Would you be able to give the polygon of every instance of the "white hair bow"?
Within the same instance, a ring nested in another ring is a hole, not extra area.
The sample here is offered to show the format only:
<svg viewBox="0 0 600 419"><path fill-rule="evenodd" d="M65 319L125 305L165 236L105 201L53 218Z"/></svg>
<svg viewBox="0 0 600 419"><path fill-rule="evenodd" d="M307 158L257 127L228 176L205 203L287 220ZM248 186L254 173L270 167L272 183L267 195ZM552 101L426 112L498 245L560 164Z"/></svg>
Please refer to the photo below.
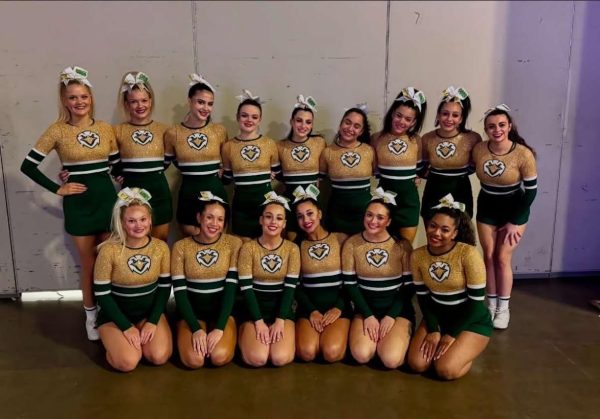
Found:
<svg viewBox="0 0 600 419"><path fill-rule="evenodd" d="M446 208L455 209L460 210L458 211L464 212L466 208L465 204L454 200L453 196L450 193L440 199L440 204L437 205L432 207L432 209Z"/></svg>
<svg viewBox="0 0 600 419"><path fill-rule="evenodd" d="M364 103L359 103L354 106L351 108L344 108L344 112L345 112L353 108L356 108L361 110L366 115L368 115L368 107L366 102L362 102Z"/></svg>
<svg viewBox="0 0 600 419"><path fill-rule="evenodd" d="M379 199L383 200L384 203L393 205L397 205L395 199L396 193L389 191L384 191L383 187L378 187L371 193L372 197L371 201L374 200Z"/></svg>
<svg viewBox="0 0 600 419"><path fill-rule="evenodd" d="M448 102L455 102L459 103L462 108L462 101L469 96L468 92L462 87L458 87L450 86L442 92L443 96L441 101Z"/></svg>
<svg viewBox="0 0 600 419"><path fill-rule="evenodd" d="M278 195L273 191L271 191L264 195L265 197L265 201L260 205L267 205L271 203L277 203L283 205L286 210L291 211L289 206L288 203L288 199L282 196Z"/></svg>
<svg viewBox="0 0 600 419"><path fill-rule="evenodd" d="M312 199L316 201L318 196L320 192L318 188L311 183L305 190L302 186L298 186L293 192L295 199L292 204L296 204L299 201L306 199Z"/></svg>
<svg viewBox="0 0 600 419"><path fill-rule="evenodd" d="M413 87L406 87L408 88L402 89L400 97L396 98L395 101L405 102L412 101L417 108L421 111L422 106L426 101L426 97L422 91L418 91Z"/></svg>
<svg viewBox="0 0 600 419"><path fill-rule="evenodd" d="M141 89L147 90L147 84L149 80L148 76L142 72L135 73L137 74L128 73L125 77L121 90L122 93L127 92L131 92L132 88L137 85Z"/></svg>
<svg viewBox="0 0 600 419"><path fill-rule="evenodd" d="M507 112L511 111L511 110L508 105L504 104L499 104L492 108L490 108L486 111L484 112L484 116L486 116L490 113L495 110L501 110Z"/></svg>
<svg viewBox="0 0 600 419"><path fill-rule="evenodd" d="M189 75L189 77L191 81L188 85L192 86L199 83L205 84L207 86L214 92L216 91L214 87L201 75L194 73Z"/></svg>
<svg viewBox="0 0 600 419"><path fill-rule="evenodd" d="M212 201L217 201L226 204L226 202L220 197L213 194L212 192L208 191L201 191L199 197L197 198L201 201L207 202Z"/></svg>
<svg viewBox="0 0 600 419"><path fill-rule="evenodd" d="M66 87L69 83L69 82L74 80L79 82L89 87L93 87L87 78L88 74L88 71L82 68L77 66L68 67L63 70L60 75L60 80Z"/></svg>
<svg viewBox="0 0 600 419"><path fill-rule="evenodd" d="M297 102L294 106L294 108L307 108L313 111L314 112L316 112L316 102L312 96L305 97L302 95L298 95L297 98Z"/></svg>
<svg viewBox="0 0 600 419"><path fill-rule="evenodd" d="M130 204L135 200L141 201L144 204L148 204L152 196L147 190L141 188L135 187L131 188L127 187L119 191L118 195L118 200L117 202L119 207L126 206Z"/></svg>
<svg viewBox="0 0 600 419"><path fill-rule="evenodd" d="M236 100L237 99L241 102L248 99L253 100L261 104L265 103L265 102L261 100L259 96L254 96L249 90L245 89L242 90L242 95L240 95L236 96Z"/></svg>

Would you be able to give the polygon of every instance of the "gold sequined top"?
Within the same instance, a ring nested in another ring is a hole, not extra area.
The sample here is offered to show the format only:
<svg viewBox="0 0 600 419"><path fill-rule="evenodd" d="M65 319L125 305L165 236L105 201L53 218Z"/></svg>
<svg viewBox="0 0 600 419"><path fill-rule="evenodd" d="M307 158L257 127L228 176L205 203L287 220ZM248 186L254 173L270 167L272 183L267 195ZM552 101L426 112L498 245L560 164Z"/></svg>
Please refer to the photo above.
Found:
<svg viewBox="0 0 600 419"><path fill-rule="evenodd" d="M473 131L464 132L451 137L441 137L436 129L424 135L422 139L423 147L423 161L430 165L430 172L444 176L453 176L469 174L469 167L472 163L472 151L476 144L480 143L482 140L480 135Z"/></svg>
<svg viewBox="0 0 600 419"><path fill-rule="evenodd" d="M142 125L136 125L128 122L119 124L115 126L114 130L123 168L123 172L138 173L159 171L164 170L165 148L164 139L164 135L167 129L166 125L155 121Z"/></svg>
<svg viewBox="0 0 600 419"><path fill-rule="evenodd" d="M343 244L347 237L347 234L331 232L323 240L302 240L300 248L302 277L306 278L341 275L341 249Z"/></svg>
<svg viewBox="0 0 600 419"><path fill-rule="evenodd" d="M422 160L421 139L417 133L411 137L405 134L399 137L388 133L379 132L373 135L372 143L376 153L377 159L378 170L381 177L392 180L405 180L415 178L417 169L421 164Z"/></svg>
<svg viewBox="0 0 600 419"><path fill-rule="evenodd" d="M300 258L298 246L292 242L284 239L282 243L277 249L269 250L263 247L256 239L243 244L239 254L238 265L239 280L252 279L255 285L275 286L280 285L282 288L285 276L298 279L300 270Z"/></svg>
<svg viewBox="0 0 600 419"><path fill-rule="evenodd" d="M369 242L363 238L362 233L358 233L350 237L344 244L342 252L342 269L345 274L355 274L362 282L358 285L362 288L377 290L381 288L382 284L390 280L399 280L403 275L410 275L409 255L402 244L389 237L386 241L377 243Z"/></svg>
<svg viewBox="0 0 600 419"><path fill-rule="evenodd" d="M271 172L279 173L280 169L279 155L275 141L268 137L262 135L255 139L245 140L233 138L226 142L223 147L222 157L223 157L224 178L234 181L236 186L253 185L271 182Z"/></svg>
<svg viewBox="0 0 600 419"><path fill-rule="evenodd" d="M325 140L319 136L308 137L304 142L298 143L288 139L284 139L277 142L277 146L283 174L283 180L286 185L304 185L317 182L319 170L319 159L322 152L326 146Z"/></svg>
<svg viewBox="0 0 600 419"><path fill-rule="evenodd" d="M217 173L221 166L221 150L227 138L227 133L225 128L222 124L209 123L205 126L198 129L192 129L180 124L175 125L167 130L165 134L165 160L168 162L175 160L177 166L183 175L213 175Z"/></svg>
<svg viewBox="0 0 600 419"><path fill-rule="evenodd" d="M321 154L320 161L320 176L330 178L332 187L338 189L357 189L368 188L375 164L375 154L373 149L370 145L363 143L354 148L345 148L333 142L325 148Z"/></svg>

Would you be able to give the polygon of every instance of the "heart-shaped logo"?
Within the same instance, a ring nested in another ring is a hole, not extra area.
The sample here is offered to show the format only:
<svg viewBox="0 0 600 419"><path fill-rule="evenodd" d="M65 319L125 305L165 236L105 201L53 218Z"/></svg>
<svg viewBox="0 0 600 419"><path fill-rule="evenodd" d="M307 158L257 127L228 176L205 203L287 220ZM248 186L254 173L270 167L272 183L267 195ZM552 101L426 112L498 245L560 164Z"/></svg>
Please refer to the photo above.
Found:
<svg viewBox="0 0 600 419"><path fill-rule="evenodd" d="M131 137L134 142L141 145L145 145L151 142L153 138L153 134L149 131L141 129L133 132Z"/></svg>
<svg viewBox="0 0 600 419"><path fill-rule="evenodd" d="M367 252L366 259L369 264L378 268L385 264L388 261L389 255L387 251L379 248L375 248Z"/></svg>
<svg viewBox="0 0 600 419"><path fill-rule="evenodd" d="M194 133L187 137L187 142L190 147L196 150L200 150L205 147L206 147L208 141L208 137L203 133Z"/></svg>
<svg viewBox="0 0 600 419"><path fill-rule="evenodd" d="M130 270L135 273L141 275L149 270L151 265L151 260L148 256L139 254L133 256L129 258L127 263Z"/></svg>
<svg viewBox="0 0 600 419"><path fill-rule="evenodd" d="M219 253L213 249L205 249L197 252L196 257L197 261L202 265L206 267L210 267L216 263L219 257Z"/></svg>
<svg viewBox="0 0 600 419"><path fill-rule="evenodd" d="M432 279L438 282L441 282L448 278L450 271L450 266L445 262L438 261L430 265L429 270L429 274Z"/></svg>
<svg viewBox="0 0 600 419"><path fill-rule="evenodd" d="M505 163L499 160L494 159L492 160L488 160L484 163L483 167L484 171L488 176L493 177L497 177L503 174L506 168Z"/></svg>
<svg viewBox="0 0 600 419"><path fill-rule="evenodd" d="M406 142L400 139L394 139L394 140L388 143L388 148L390 152L396 155L400 155L406 152L408 146Z"/></svg>
<svg viewBox="0 0 600 419"><path fill-rule="evenodd" d="M330 247L328 244L324 243L318 243L309 247L308 252L309 256L312 258L320 261L321 260L328 256L330 252Z"/></svg>
<svg viewBox="0 0 600 419"><path fill-rule="evenodd" d="M261 265L265 271L270 273L274 273L281 269L283 262L282 258L276 254L269 254L261 258Z"/></svg>
<svg viewBox="0 0 600 419"><path fill-rule="evenodd" d="M448 159L456 153L456 145L453 143L445 141L443 141L437 145L435 149L436 155L444 159Z"/></svg>
<svg viewBox="0 0 600 419"><path fill-rule="evenodd" d="M96 147L99 143L100 142L100 138L98 134L94 132L85 130L77 135L77 139L80 144L91 149L92 148Z"/></svg>
<svg viewBox="0 0 600 419"><path fill-rule="evenodd" d="M349 152L344 152L341 157L341 160L342 164L350 168L352 168L358 165L361 159L361 157L359 154L352 151L347 151Z"/></svg>
<svg viewBox="0 0 600 419"><path fill-rule="evenodd" d="M254 145L247 145L243 147L242 148L240 152L242 158L248 161L253 162L258 159L261 153L261 152L260 148Z"/></svg>
<svg viewBox="0 0 600 419"><path fill-rule="evenodd" d="M291 151L291 155L293 159L301 163L305 161L309 158L311 153L309 148L303 145L302 145L294 147Z"/></svg>

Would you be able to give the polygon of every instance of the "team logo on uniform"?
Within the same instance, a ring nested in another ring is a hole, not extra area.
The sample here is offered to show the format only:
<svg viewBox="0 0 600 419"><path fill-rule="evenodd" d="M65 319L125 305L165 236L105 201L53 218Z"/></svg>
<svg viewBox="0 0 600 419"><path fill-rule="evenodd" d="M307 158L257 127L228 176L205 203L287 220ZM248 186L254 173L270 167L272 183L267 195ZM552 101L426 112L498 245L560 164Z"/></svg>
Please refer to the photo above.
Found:
<svg viewBox="0 0 600 419"><path fill-rule="evenodd" d="M388 148L390 152L396 155L400 155L406 152L408 146L406 142L398 138L388 143Z"/></svg>
<svg viewBox="0 0 600 419"><path fill-rule="evenodd" d="M330 247L328 244L324 243L318 243L309 247L308 252L308 253L310 257L320 261L321 260L328 256L330 252Z"/></svg>
<svg viewBox="0 0 600 419"><path fill-rule="evenodd" d="M303 145L302 145L294 147L291 151L291 155L293 159L301 163L305 161L309 158L311 153L309 148Z"/></svg>
<svg viewBox="0 0 600 419"><path fill-rule="evenodd" d="M495 159L491 160L488 160L484 163L483 168L485 173L491 177L497 177L503 174L504 172L506 167L504 163L502 161Z"/></svg>
<svg viewBox="0 0 600 419"><path fill-rule="evenodd" d="M153 134L149 131L141 129L133 132L131 137L134 142L143 146L151 142L153 138Z"/></svg>
<svg viewBox="0 0 600 419"><path fill-rule="evenodd" d="M151 265L151 260L148 256L139 254L133 256L129 258L127 263L130 270L135 273L141 275L149 270Z"/></svg>
<svg viewBox="0 0 600 419"><path fill-rule="evenodd" d="M430 265L429 270L429 274L432 279L438 282L442 282L447 279L450 273L450 266L445 262L438 261Z"/></svg>
<svg viewBox="0 0 600 419"><path fill-rule="evenodd" d="M437 145L435 149L436 155L444 159L447 159L453 156L456 152L456 145L453 143L447 141L443 141Z"/></svg>
<svg viewBox="0 0 600 419"><path fill-rule="evenodd" d="M207 146L208 138L204 133L194 133L187 137L187 143L188 143L190 147L194 148L196 150L200 150Z"/></svg>
<svg viewBox="0 0 600 419"><path fill-rule="evenodd" d="M89 148L93 148L97 146L100 142L100 138L98 134L94 132L87 130L78 134L77 137L78 142L82 145Z"/></svg>
<svg viewBox="0 0 600 419"><path fill-rule="evenodd" d="M269 254L261 258L261 265L265 271L270 273L274 273L280 270L282 266L283 261L280 255L274 254Z"/></svg>
<svg viewBox="0 0 600 419"><path fill-rule="evenodd" d="M206 267L210 267L216 263L219 257L219 253L213 249L205 249L197 252L196 257L197 261L202 265Z"/></svg>
<svg viewBox="0 0 600 419"><path fill-rule="evenodd" d="M366 253L366 259L369 264L378 268L385 264L388 261L389 255L387 251L379 248L375 248Z"/></svg>
<svg viewBox="0 0 600 419"><path fill-rule="evenodd" d="M350 168L352 168L358 165L361 159L361 157L359 154L352 151L347 151L349 152L344 152L341 157L341 160L342 164Z"/></svg>
<svg viewBox="0 0 600 419"><path fill-rule="evenodd" d="M254 145L246 145L241 149L240 153L242 158L248 161L253 162L258 159L261 153L261 152L260 148Z"/></svg>

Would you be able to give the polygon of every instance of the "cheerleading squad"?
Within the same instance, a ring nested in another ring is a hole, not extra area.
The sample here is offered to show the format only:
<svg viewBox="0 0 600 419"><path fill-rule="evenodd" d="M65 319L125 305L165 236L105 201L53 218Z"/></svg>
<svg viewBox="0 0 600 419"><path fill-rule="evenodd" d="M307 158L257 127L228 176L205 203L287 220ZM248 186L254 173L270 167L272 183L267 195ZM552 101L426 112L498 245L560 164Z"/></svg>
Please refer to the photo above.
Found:
<svg viewBox="0 0 600 419"><path fill-rule="evenodd" d="M309 362L319 355L329 363L344 359L347 349L359 364L377 357L389 369L406 363L417 373L432 369L445 380L464 376L487 345L493 328L507 329L512 278L511 256L523 235L537 188L535 154L518 133L506 105L499 105L485 113L484 127L488 142L465 127L472 103L465 89L450 87L444 91L436 113L436 129L419 137L427 106L424 93L410 86L400 92L385 115L382 132L371 134L365 105L357 105L344 113L332 144L312 131L317 105L312 97L299 96L291 115L289 135L279 142L260 134L263 101L244 89L236 115L240 132L230 139L224 127L210 120L216 91L204 77L192 74L188 95L189 111L182 122L170 128L151 119L156 99L147 75L141 72L125 73L119 91L119 104L127 121L113 127L94 118L94 101L86 70L72 66L60 73L58 118L35 143L20 169L41 186L63 197L65 228L78 250L88 339L102 341L109 364L119 371L132 371L143 358L157 366L168 361L173 351L172 326L180 359L189 368L200 368L207 362L217 366L231 362L238 346L244 364L285 366L296 358ZM166 242L173 213L171 194L164 172L172 162L182 175L177 202L176 219L184 236L169 249ZM55 150L62 162L61 185L52 181L37 168L50 151ZM481 182L476 218L483 259L475 247L476 237L472 224L473 200L469 177L474 172ZM428 245L412 250L420 216L424 221ZM178 318L169 323L164 312L173 287ZM331 191L326 212L318 189L326 181ZM417 177L427 179L421 203L417 191ZM412 301L415 294L423 318L418 326ZM233 199L230 207L224 185L233 183ZM273 190L274 178L286 187L280 195ZM378 177L380 186L371 191L371 177ZM113 180L122 186L117 194Z"/></svg>

